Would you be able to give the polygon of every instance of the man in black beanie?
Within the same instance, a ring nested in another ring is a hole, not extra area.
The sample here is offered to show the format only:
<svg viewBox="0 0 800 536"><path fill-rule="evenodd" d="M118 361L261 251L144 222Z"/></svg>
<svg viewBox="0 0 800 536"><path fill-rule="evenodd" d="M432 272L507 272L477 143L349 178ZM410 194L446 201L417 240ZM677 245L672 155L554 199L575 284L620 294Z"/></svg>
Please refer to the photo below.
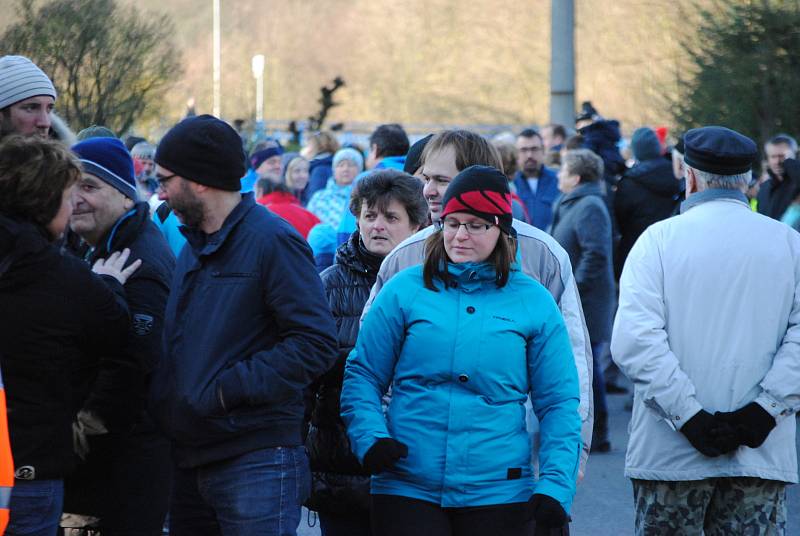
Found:
<svg viewBox="0 0 800 536"><path fill-rule="evenodd" d="M155 158L160 199L168 202L181 222L188 242L179 255L166 311L164 363L154 375L150 401L155 418L172 441L177 466L170 514L172 535L219 534L259 534L279 536L294 534L300 520L300 508L310 488L310 474L302 439L305 389L335 362L337 346L336 329L307 243L287 222L256 204L252 193L240 194L240 179L246 171L241 139L233 128L215 117L204 115L186 118L161 139Z"/></svg>
<svg viewBox="0 0 800 536"><path fill-rule="evenodd" d="M745 196L757 150L754 141L725 127L704 127L688 131L683 139L687 197L678 215L653 224L645 230L631 249L620 280L619 303L611 344L613 359L635 386L625 473L633 481L636 534L784 534L786 521L786 483L798 483L795 415L800 407L800 235L790 227L752 211Z"/></svg>

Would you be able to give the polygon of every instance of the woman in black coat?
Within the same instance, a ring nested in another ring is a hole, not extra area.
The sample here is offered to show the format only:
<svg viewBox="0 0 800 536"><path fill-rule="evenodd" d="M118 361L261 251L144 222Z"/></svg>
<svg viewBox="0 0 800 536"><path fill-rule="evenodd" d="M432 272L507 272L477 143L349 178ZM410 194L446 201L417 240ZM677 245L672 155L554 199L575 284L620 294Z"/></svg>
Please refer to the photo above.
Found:
<svg viewBox="0 0 800 536"><path fill-rule="evenodd" d="M603 175L603 160L589 149L577 149L565 153L562 159L562 165L558 175L559 187L563 194L555 204L551 234L567 252L570 258L584 313L592 347L594 367L593 380L593 390L595 413L594 429L591 449L595 452L607 452L610 448L608 437L606 400L602 370L598 362L610 341L615 299L615 291L612 261L612 232L611 221L600 180Z"/></svg>
<svg viewBox="0 0 800 536"><path fill-rule="evenodd" d="M370 477L352 453L344 424L341 419L339 405L345 361L357 339L361 314L383 259L394 247L417 231L425 222L427 206L422 194L422 183L409 175L395 170L386 169L372 172L357 183L351 195L350 210L357 219L358 228L337 251L334 265L322 272L321 276L333 315L337 322L339 345L339 356L334 367L317 381L307 444L313 476L313 490L306 506L318 512L323 536L347 535L351 536L370 535L369 498Z"/></svg>
<svg viewBox="0 0 800 536"><path fill-rule="evenodd" d="M129 251L98 260L92 271L83 262L68 255L63 256L53 242L62 235L71 214L71 188L81 175L79 165L72 154L59 142L30 137L10 136L0 144L0 363L5 381L10 436L16 479L10 502L11 513L7 534L17 534L23 526L35 533L55 533L60 519L63 500L63 478L75 467L75 450L94 432L91 414L80 420L75 416L71 376L75 364L88 355L102 356L117 345L127 334L129 322L122 285L139 265L138 261L123 270Z"/></svg>

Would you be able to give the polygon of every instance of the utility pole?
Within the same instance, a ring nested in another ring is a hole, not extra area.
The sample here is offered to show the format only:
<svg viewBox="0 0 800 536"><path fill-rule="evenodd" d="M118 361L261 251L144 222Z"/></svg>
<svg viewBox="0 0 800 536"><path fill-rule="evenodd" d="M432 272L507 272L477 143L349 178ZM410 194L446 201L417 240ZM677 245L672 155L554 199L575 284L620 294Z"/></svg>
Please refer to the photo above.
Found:
<svg viewBox="0 0 800 536"><path fill-rule="evenodd" d="M220 118L221 110L221 95L221 48L220 25L220 0L213 0L213 115Z"/></svg>
<svg viewBox="0 0 800 536"><path fill-rule="evenodd" d="M564 125L569 127L573 125L575 113L575 103L574 34L574 0L551 0L551 44L550 99L550 122Z"/></svg>
<svg viewBox="0 0 800 536"><path fill-rule="evenodd" d="M265 59L264 55L259 54L252 57L251 66L253 74L256 80L256 122L259 124L263 123L264 117L264 98L263 91Z"/></svg>

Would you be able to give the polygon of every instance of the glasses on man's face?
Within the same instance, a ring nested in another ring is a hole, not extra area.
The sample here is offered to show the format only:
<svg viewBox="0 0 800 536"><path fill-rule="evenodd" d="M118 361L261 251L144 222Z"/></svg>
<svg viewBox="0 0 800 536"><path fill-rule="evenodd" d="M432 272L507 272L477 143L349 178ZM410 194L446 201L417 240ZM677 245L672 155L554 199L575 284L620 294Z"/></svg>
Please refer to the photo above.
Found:
<svg viewBox="0 0 800 536"><path fill-rule="evenodd" d="M169 180L178 175L173 173L173 174L165 176L156 173L155 178L158 184L158 190L164 191Z"/></svg>
<svg viewBox="0 0 800 536"><path fill-rule="evenodd" d="M485 234L494 225L477 222L460 223L456 218L446 218L442 221L441 226L444 232L450 234L455 234L458 232L459 228L463 226L469 235L475 236Z"/></svg>

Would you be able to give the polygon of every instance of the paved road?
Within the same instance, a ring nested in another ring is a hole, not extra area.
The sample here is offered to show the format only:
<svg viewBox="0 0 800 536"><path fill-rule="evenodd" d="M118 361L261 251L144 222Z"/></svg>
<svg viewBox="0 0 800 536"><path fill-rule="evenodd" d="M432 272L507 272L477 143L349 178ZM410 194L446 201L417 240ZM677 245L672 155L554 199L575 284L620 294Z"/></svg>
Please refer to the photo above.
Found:
<svg viewBox="0 0 800 536"><path fill-rule="evenodd" d="M633 516L632 489L629 480L624 477L624 466L625 446L628 438L627 429L630 413L624 409L625 396L616 395L608 398L611 418L610 427L612 449L610 453L590 456L585 480L579 485L574 504L572 515L574 520L571 527L571 534L575 536L625 536L633 533ZM800 486L790 486L787 506L789 520L786 535L800 535ZM310 528L308 525L309 513L304 511L304 516L297 534L304 536L315 536L320 534L318 527ZM800 453L800 436L798 436L798 450ZM315 520L312 512L311 521Z"/></svg>

